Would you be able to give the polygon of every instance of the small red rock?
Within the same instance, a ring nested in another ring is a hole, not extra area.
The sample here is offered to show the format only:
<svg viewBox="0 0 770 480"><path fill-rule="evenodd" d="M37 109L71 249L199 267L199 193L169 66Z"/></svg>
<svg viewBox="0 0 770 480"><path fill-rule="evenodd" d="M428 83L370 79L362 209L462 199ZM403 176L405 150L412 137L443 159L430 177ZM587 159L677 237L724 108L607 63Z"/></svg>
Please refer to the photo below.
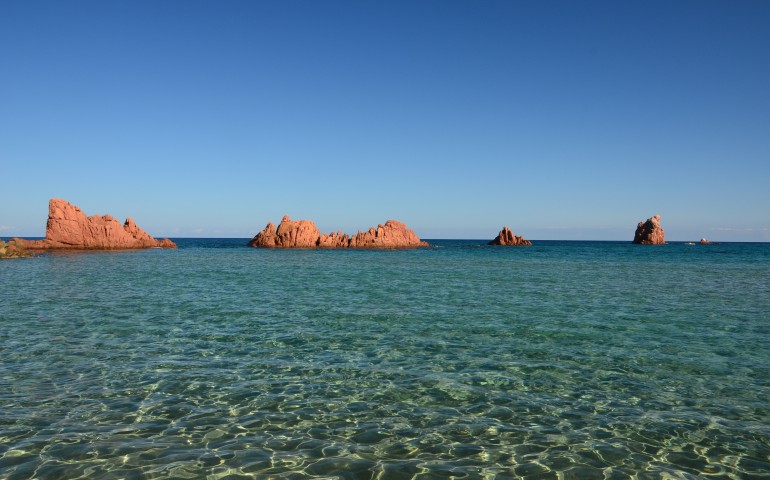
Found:
<svg viewBox="0 0 770 480"><path fill-rule="evenodd" d="M521 236L515 236L508 226L504 226L502 230L499 233L497 237L488 243L490 245L515 246L531 246L532 244L530 241L525 239Z"/></svg>
<svg viewBox="0 0 770 480"><path fill-rule="evenodd" d="M660 215L656 215L643 222L638 223L633 242L635 244L665 244L664 231L660 224Z"/></svg>

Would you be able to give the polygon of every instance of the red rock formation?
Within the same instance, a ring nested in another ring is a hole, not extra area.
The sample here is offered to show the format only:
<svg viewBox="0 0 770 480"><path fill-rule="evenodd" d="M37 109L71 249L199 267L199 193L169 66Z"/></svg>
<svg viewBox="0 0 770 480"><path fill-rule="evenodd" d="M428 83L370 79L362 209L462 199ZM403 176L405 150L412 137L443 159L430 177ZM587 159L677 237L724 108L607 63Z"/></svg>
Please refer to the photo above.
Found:
<svg viewBox="0 0 770 480"><path fill-rule="evenodd" d="M376 229L372 227L368 231L364 232L359 231L357 235L350 239L349 248L383 248L387 249L406 248L429 246L428 242L423 242L412 230L408 229L404 223L394 220L389 220L383 225L378 225Z"/></svg>
<svg viewBox="0 0 770 480"><path fill-rule="evenodd" d="M509 227L505 226L499 233L497 237L488 243L490 245L517 246L530 246L533 244L521 236L515 236Z"/></svg>
<svg viewBox="0 0 770 480"><path fill-rule="evenodd" d="M429 246L426 242L421 241L412 230L407 229L404 223L389 219L385 224L364 232L359 231L357 235L351 237L340 232L325 234L320 234L314 223L308 220L293 221L286 215L277 228L271 222L247 244L252 247L271 248L361 248L392 249L409 248Z"/></svg>
<svg viewBox="0 0 770 480"><path fill-rule="evenodd" d="M287 214L283 218L276 231L276 247L289 248L311 248L317 246L318 239L320 235L319 231L314 222L307 220L292 221Z"/></svg>
<svg viewBox="0 0 770 480"><path fill-rule="evenodd" d="M271 248L312 248L316 247L320 235L316 226L312 221L306 220L292 221L287 214L276 229L275 225L271 222L260 232L255 236L249 244L250 247Z"/></svg>
<svg viewBox="0 0 770 480"><path fill-rule="evenodd" d="M643 222L638 223L633 242L635 244L665 244L664 231L660 224L660 215L656 215Z"/></svg>
<svg viewBox="0 0 770 480"><path fill-rule="evenodd" d="M333 232L329 234L323 234L319 237L317 246L320 248L348 248L350 243L350 236L339 231L337 232Z"/></svg>
<svg viewBox="0 0 770 480"><path fill-rule="evenodd" d="M51 199L49 203L49 214L47 224L45 240L24 240L25 245L29 248L93 249L122 249L161 248L177 248L170 239L156 240L139 227L131 218L127 218L123 225L109 215L96 215L87 217L84 212L77 207L64 200L58 199Z"/></svg>
<svg viewBox="0 0 770 480"><path fill-rule="evenodd" d="M270 221L265 228L261 231L249 242L248 246L252 247L267 248L276 248L276 229L275 225Z"/></svg>

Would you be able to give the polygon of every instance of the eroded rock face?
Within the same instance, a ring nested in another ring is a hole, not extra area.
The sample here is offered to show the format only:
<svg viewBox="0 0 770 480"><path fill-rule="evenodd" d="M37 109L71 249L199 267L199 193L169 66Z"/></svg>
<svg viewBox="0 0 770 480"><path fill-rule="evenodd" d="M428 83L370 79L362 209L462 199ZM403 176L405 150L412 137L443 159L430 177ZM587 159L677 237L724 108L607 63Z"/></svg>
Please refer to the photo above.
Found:
<svg viewBox="0 0 770 480"><path fill-rule="evenodd" d="M350 239L349 248L411 248L416 247L429 246L428 242L423 242L412 230L408 229L404 223L394 220L389 220L383 225L378 225L376 229L373 227L364 232L359 231L356 236Z"/></svg>
<svg viewBox="0 0 770 480"><path fill-rule="evenodd" d="M530 246L533 244L521 236L515 236L508 226L504 226L502 230L499 233L497 237L488 243L490 245L515 246Z"/></svg>
<svg viewBox="0 0 770 480"><path fill-rule="evenodd" d="M300 220L296 221L292 220L286 214L277 228L271 221L261 232L259 232L248 245L252 247L269 248L316 248L320 234L314 222L307 220Z"/></svg>
<svg viewBox="0 0 770 480"><path fill-rule="evenodd" d="M348 248L350 244L350 238L348 234L344 234L340 231L336 232L333 232L329 234L323 234L319 237L317 245L320 248Z"/></svg>
<svg viewBox="0 0 770 480"><path fill-rule="evenodd" d="M45 240L24 241L27 248L61 249L130 249L153 248L176 248L175 244L169 239L157 240L148 234L129 218L122 224L110 215L100 215L88 216L79 208L64 200L58 199L51 199L49 203L49 214L47 223Z"/></svg>
<svg viewBox="0 0 770 480"><path fill-rule="evenodd" d="M383 225L379 225L364 232L360 231L353 237L338 231L330 234L320 234L314 222L307 220L294 221L285 215L278 228L271 222L249 242L249 246L264 248L363 248L390 249L411 248L429 246L426 242L421 241L413 231L406 228L404 223L390 219Z"/></svg>
<svg viewBox="0 0 770 480"><path fill-rule="evenodd" d="M665 244L664 231L660 224L660 215L655 215L647 220L638 224L633 241L634 244Z"/></svg>

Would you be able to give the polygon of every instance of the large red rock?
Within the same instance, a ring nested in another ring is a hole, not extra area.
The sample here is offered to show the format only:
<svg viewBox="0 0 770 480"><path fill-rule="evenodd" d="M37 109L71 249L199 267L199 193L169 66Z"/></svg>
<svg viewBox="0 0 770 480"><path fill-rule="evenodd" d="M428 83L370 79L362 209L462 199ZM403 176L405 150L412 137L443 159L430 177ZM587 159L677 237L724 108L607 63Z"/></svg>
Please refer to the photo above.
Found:
<svg viewBox="0 0 770 480"><path fill-rule="evenodd" d="M364 232L359 231L355 236L351 237L338 231L330 234L320 234L316 226L312 221L306 220L293 221L285 215L278 228L271 222L249 242L248 246L264 248L359 248L392 249L411 248L429 246L429 244L420 240L412 230L407 229L404 223L390 219L383 225L379 225Z"/></svg>
<svg viewBox="0 0 770 480"><path fill-rule="evenodd" d="M406 224L395 220L389 220L383 225L378 225L376 229L373 227L364 232L359 231L355 236L350 239L349 248L383 248L387 249L408 248L430 246L427 242L422 241L414 232L413 230L407 229Z"/></svg>
<svg viewBox="0 0 770 480"><path fill-rule="evenodd" d="M638 223L633 242L635 244L665 244L664 231L660 224L660 215L656 215L643 222Z"/></svg>
<svg viewBox="0 0 770 480"><path fill-rule="evenodd" d="M58 199L51 199L49 203L49 214L47 223L45 240L24 240L25 245L29 248L60 249L130 249L153 248L176 248L175 243L168 239L156 240L141 228L129 217L123 225L109 215L100 215L88 216L79 208L64 200Z"/></svg>
<svg viewBox="0 0 770 480"><path fill-rule="evenodd" d="M276 229L275 225L271 222L260 232L255 236L248 246L266 248L313 248L317 246L318 241L320 234L314 222L307 220L299 220L297 221L291 220L287 214Z"/></svg>
<svg viewBox="0 0 770 480"><path fill-rule="evenodd" d="M499 233L497 237L488 243L490 245L517 246L530 246L532 245L531 241L525 239L521 236L515 236L508 226L504 226L502 230Z"/></svg>

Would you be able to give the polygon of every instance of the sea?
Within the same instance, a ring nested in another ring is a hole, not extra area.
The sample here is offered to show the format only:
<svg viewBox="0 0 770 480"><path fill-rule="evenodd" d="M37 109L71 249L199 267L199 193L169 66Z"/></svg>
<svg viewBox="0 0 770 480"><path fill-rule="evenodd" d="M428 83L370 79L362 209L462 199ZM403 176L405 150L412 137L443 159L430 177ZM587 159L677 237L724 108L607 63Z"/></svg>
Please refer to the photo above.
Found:
<svg viewBox="0 0 770 480"><path fill-rule="evenodd" d="M48 253L32 259L0 260L0 479L515 479L770 479L770 243L633 245L629 242L536 241L532 247L490 247L482 241L432 240L433 247L410 250L275 250L246 248L247 239L176 239L179 249Z"/></svg>

